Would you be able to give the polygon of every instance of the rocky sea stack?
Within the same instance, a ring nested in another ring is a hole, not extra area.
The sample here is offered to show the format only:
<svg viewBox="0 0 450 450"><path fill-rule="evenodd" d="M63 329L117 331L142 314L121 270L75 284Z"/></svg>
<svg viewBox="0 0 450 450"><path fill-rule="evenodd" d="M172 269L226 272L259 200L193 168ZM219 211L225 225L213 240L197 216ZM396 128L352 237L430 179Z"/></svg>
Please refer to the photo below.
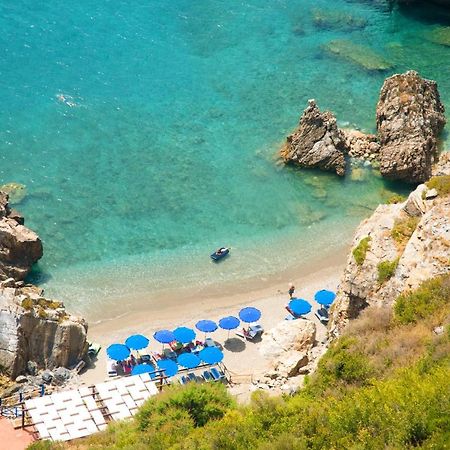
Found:
<svg viewBox="0 0 450 450"><path fill-rule="evenodd" d="M441 102L436 82L421 78L415 71L409 71L404 74L398 74L386 79L382 87L376 113L377 128L380 145L380 170L382 175L388 178L414 183L419 183L427 180L431 175L431 166L437 151L437 138L446 123L443 104Z"/></svg>
<svg viewBox="0 0 450 450"><path fill-rule="evenodd" d="M43 249L41 241L37 234L24 226L24 219L20 214L10 208L8 202L8 194L0 191L0 281L13 278L17 281L23 280L30 271L33 264L39 260L43 254Z"/></svg>
<svg viewBox="0 0 450 450"><path fill-rule="evenodd" d="M281 151L281 155L285 162L294 164L301 167L310 168L318 168L323 170L335 172L342 177L345 173L345 165L346 167L345 155L347 148L345 138L342 132L338 129L335 116L330 111L321 112L314 100L309 100L308 106L302 114L298 128L291 135L287 137L287 141L284 147Z"/></svg>

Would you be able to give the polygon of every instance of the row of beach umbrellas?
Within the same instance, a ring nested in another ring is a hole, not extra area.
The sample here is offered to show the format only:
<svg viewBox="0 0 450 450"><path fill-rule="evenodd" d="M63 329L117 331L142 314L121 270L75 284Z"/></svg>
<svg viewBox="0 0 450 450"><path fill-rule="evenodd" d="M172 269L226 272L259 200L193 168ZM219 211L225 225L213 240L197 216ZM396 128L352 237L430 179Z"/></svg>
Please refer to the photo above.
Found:
<svg viewBox="0 0 450 450"><path fill-rule="evenodd" d="M228 316L220 319L218 324L211 320L201 320L194 325L200 332L209 333L216 331L219 327L229 331L238 327L241 322L252 323L258 321L261 316L261 312L257 308L251 307L245 307L239 311L239 318L232 316ZM182 366L188 368L192 368L198 366L202 360L210 365L219 362L223 359L223 354L218 348L208 347L199 352L199 357L192 353L184 353L179 356L176 363L171 360L160 360L161 364L169 366L160 368L165 370L167 375L175 370L174 363L178 368L177 363ZM141 334L135 334L127 338L124 344L113 344L108 347L106 351L109 358L118 361L126 360L129 357L132 350L138 351L147 347L149 343L149 339ZM164 345L176 341L185 344L192 342L197 335L193 329L185 327L179 327L172 331L165 329L156 331L153 336L156 341ZM143 373L138 370L150 371L154 371L153 365L147 364L141 364L136 366L132 370L132 374Z"/></svg>
<svg viewBox="0 0 450 450"><path fill-rule="evenodd" d="M178 367L193 368L197 367L202 361L208 364L214 364L220 362L223 358L223 352L216 347L206 347L197 354L191 353L183 353L178 356L176 362L169 359L162 359L158 361L158 368L165 371L167 376L174 376L178 371ZM196 329L205 333L211 333L220 328L230 331L239 327L241 321L247 323L253 323L259 320L261 316L261 311L253 307L244 307L239 312L239 318L232 316L228 316L219 320L218 324L211 320L201 320L196 323ZM127 338L124 344L112 344L107 349L107 354L112 360L121 361L129 357L132 350L138 351L147 347L150 339L140 334L135 334ZM165 329L156 331L153 336L155 340L163 345L175 341L185 344L192 342L196 336L195 330L187 327L179 327L172 331ZM301 315L309 313L313 306L305 299L294 298L289 303L289 307L294 314ZM316 302L323 306L330 306L336 297L336 293L326 290L320 290L315 295ZM131 374L150 373L156 371L152 365L144 363L134 366Z"/></svg>
<svg viewBox="0 0 450 450"><path fill-rule="evenodd" d="M290 301L288 305L292 312L297 315L303 315L308 313L312 310L312 306L308 301L299 298L295 298ZM323 306L328 307L332 304L336 296L334 292L326 290L321 290L316 293L314 297L316 302Z"/></svg>

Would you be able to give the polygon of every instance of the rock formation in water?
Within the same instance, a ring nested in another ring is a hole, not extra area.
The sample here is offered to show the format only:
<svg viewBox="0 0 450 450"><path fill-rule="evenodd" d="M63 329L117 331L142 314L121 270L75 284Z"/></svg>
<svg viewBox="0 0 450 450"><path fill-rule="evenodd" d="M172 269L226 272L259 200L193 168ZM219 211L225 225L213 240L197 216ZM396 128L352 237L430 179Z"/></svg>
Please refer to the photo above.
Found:
<svg viewBox="0 0 450 450"><path fill-rule="evenodd" d="M376 135L372 134L366 134L360 131L352 129L343 129L342 131L345 137L346 145L348 149L348 154L350 157L372 161L378 159L380 148Z"/></svg>
<svg viewBox="0 0 450 450"><path fill-rule="evenodd" d="M16 280L23 280L30 271L33 264L41 258L43 254L42 242L37 234L27 228L23 224L23 218L15 211L10 209L8 203L8 195L0 191L0 280L4 280L8 278L13 278Z"/></svg>
<svg viewBox="0 0 450 450"><path fill-rule="evenodd" d="M82 359L87 350L87 324L83 319L72 316L67 313L62 303L44 298L41 289L30 285L18 287L24 283L16 283L12 278L0 283L0 366L3 372L14 378L26 370L29 361L39 369L52 369L59 366L70 367Z"/></svg>
<svg viewBox="0 0 450 450"><path fill-rule="evenodd" d="M317 168L329 171L335 172L339 175L344 176L346 164L345 158L345 154L347 150L343 133L339 130L336 123L336 119L332 113L327 111L321 113L314 100L310 100L308 106L303 113L298 128L294 133L287 137L287 141L281 152L281 155L285 162L308 168Z"/></svg>
<svg viewBox="0 0 450 450"><path fill-rule="evenodd" d="M386 79L381 90L376 113L377 127L380 145L380 170L383 176L408 182L417 183L427 180L431 175L431 168L437 149L437 137L445 125L444 107L440 100L437 85L434 81L423 79L414 71L409 71L404 74L394 75Z"/></svg>
<svg viewBox="0 0 450 450"><path fill-rule="evenodd" d="M330 332L332 336L337 336L345 326L348 320L356 317L362 309L369 305L391 305L402 291L416 288L424 281L436 276L450 272L450 195L447 190L450 183L450 155L444 153L434 172L441 177L442 183L448 187L440 192L436 189L431 189L425 185L419 185L402 204L380 205L373 214L359 225L354 237L352 247L332 311L330 323Z"/></svg>

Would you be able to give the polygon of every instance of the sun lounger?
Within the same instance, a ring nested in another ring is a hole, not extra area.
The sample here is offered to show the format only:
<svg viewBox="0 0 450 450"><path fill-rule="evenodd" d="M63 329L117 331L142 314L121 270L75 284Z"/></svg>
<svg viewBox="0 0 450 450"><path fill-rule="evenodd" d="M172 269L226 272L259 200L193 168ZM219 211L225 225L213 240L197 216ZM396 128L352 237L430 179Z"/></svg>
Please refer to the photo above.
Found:
<svg viewBox="0 0 450 450"><path fill-rule="evenodd" d="M180 380L181 380L181 384L184 384L182 385L189 383L190 379L187 377L183 375Z"/></svg>
<svg viewBox="0 0 450 450"><path fill-rule="evenodd" d="M164 349L163 353L166 358L171 359L176 359L177 357L177 355L173 350L169 349Z"/></svg>
<svg viewBox="0 0 450 450"><path fill-rule="evenodd" d="M215 341L211 338L209 337L205 339L204 346L207 347L215 347L216 345Z"/></svg>
<svg viewBox="0 0 450 450"><path fill-rule="evenodd" d="M219 381L225 379L225 376L222 371L215 367L212 367L210 371L214 381Z"/></svg>
<svg viewBox="0 0 450 450"><path fill-rule="evenodd" d="M315 312L315 316L319 319L320 322L325 324L328 323L329 319L329 314L326 308L320 308Z"/></svg>
<svg viewBox="0 0 450 450"><path fill-rule="evenodd" d="M236 332L236 335L247 340L252 340L263 333L263 328L259 325L255 325L246 330L244 327L241 332Z"/></svg>
<svg viewBox="0 0 450 450"><path fill-rule="evenodd" d="M109 377L114 377L118 375L116 366L116 362L112 360L108 359L107 360L106 364L107 368L107 373Z"/></svg>
<svg viewBox="0 0 450 450"><path fill-rule="evenodd" d="M205 370L202 375L206 382L209 382L214 380L210 372L206 370Z"/></svg>
<svg viewBox="0 0 450 450"><path fill-rule="evenodd" d="M188 377L190 381L194 382L198 382L198 378L197 377L195 374L191 372L191 373L188 374Z"/></svg>

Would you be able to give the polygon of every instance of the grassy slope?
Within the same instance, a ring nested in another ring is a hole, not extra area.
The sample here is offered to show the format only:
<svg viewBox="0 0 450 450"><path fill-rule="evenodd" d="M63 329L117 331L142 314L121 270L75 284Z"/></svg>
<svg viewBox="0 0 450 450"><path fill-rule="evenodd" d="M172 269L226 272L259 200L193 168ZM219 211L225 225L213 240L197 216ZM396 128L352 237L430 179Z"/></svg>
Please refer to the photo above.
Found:
<svg viewBox="0 0 450 450"><path fill-rule="evenodd" d="M385 309L370 308L351 324L344 335L334 343L321 361L317 373L309 379L306 388L293 397L268 398L263 392L256 392L250 406L238 407L221 386L200 385L172 389L146 403L137 417L129 421L111 424L106 431L70 446L74 448L105 449L268 449L362 449L447 448L450 437L450 378L449 374L450 334L450 275L427 282L416 292L400 297L393 314ZM436 336L432 329L444 324L444 332ZM54 444L40 444L32 448L59 448Z"/></svg>

